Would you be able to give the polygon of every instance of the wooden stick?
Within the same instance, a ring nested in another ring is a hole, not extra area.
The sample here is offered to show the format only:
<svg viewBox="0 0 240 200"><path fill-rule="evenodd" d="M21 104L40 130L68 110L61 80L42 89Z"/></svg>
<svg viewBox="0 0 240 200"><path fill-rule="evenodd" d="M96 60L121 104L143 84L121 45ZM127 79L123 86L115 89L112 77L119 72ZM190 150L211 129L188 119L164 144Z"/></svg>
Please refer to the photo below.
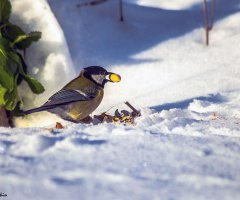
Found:
<svg viewBox="0 0 240 200"><path fill-rule="evenodd" d="M126 100L125 104L130 107L133 111L134 112L138 115L140 115L140 113L127 101Z"/></svg>
<svg viewBox="0 0 240 200"><path fill-rule="evenodd" d="M205 30L206 42L207 47L209 43L209 37L208 22L207 9L206 0L204 0L203 3L204 11L205 25Z"/></svg>
<svg viewBox="0 0 240 200"><path fill-rule="evenodd" d="M107 1L109 0L96 0L88 3L78 4L77 3L77 7L85 6L92 5L90 6L98 5Z"/></svg>
<svg viewBox="0 0 240 200"><path fill-rule="evenodd" d="M212 0L212 5L211 18L211 23L209 29L210 31L212 29L214 20L215 4L215 0Z"/></svg>
<svg viewBox="0 0 240 200"><path fill-rule="evenodd" d="M90 6L88 5L93 6L98 5L107 1L109 0L94 0L88 3L78 4L77 5L78 8L84 6ZM120 15L120 21L122 22L124 21L123 16L123 11L122 0L119 0Z"/></svg>
<svg viewBox="0 0 240 200"><path fill-rule="evenodd" d="M123 11L122 4L122 0L119 0L120 14L120 21L123 22Z"/></svg>
<svg viewBox="0 0 240 200"><path fill-rule="evenodd" d="M209 44L209 31L212 30L213 26L214 19L215 5L215 0L212 0L211 18L210 25L209 27L208 23L208 19L207 10L206 0L203 0L204 13L205 23L205 27L206 43L207 47Z"/></svg>

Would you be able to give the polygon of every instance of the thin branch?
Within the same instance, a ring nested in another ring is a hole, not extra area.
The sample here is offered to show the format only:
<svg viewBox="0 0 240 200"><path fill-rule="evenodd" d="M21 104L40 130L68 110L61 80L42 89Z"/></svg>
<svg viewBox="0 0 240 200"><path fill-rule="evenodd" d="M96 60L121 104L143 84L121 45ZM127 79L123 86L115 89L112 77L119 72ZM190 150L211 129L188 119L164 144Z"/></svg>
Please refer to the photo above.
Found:
<svg viewBox="0 0 240 200"><path fill-rule="evenodd" d="M13 127L13 123L12 119L11 112L7 110L3 107L1 107L0 110L0 127Z"/></svg>
<svg viewBox="0 0 240 200"><path fill-rule="evenodd" d="M122 0L119 0L120 14L120 21L123 22L123 11L122 4Z"/></svg>
<svg viewBox="0 0 240 200"><path fill-rule="evenodd" d="M203 0L204 15L205 21L205 27L206 43L207 47L209 44L209 31L212 30L213 26L214 19L215 7L215 0L212 0L211 18L210 27L208 24L208 20L207 9L206 0Z"/></svg>
<svg viewBox="0 0 240 200"><path fill-rule="evenodd" d="M91 6L98 5L107 1L109 0L96 0L88 3L78 4L77 3L77 7L79 7L91 5Z"/></svg>
<svg viewBox="0 0 240 200"><path fill-rule="evenodd" d="M209 35L208 26L208 22L207 9L206 0L204 0L203 4L204 10L205 25L205 31L206 43L207 47L209 43Z"/></svg>
<svg viewBox="0 0 240 200"><path fill-rule="evenodd" d="M211 30L213 26L214 19L215 7L215 0L212 0L212 5L211 18L211 23L209 29Z"/></svg>
<svg viewBox="0 0 240 200"><path fill-rule="evenodd" d="M135 112L138 117L140 115L140 111L139 113L128 101L124 103L126 104L126 105L130 107L133 111L134 112Z"/></svg>
<svg viewBox="0 0 240 200"><path fill-rule="evenodd" d="M94 0L88 3L78 4L77 5L78 9L79 8L83 6L92 6L99 5L99 4L107 2L109 0ZM120 15L120 21L123 22L123 11L122 0L119 0Z"/></svg>

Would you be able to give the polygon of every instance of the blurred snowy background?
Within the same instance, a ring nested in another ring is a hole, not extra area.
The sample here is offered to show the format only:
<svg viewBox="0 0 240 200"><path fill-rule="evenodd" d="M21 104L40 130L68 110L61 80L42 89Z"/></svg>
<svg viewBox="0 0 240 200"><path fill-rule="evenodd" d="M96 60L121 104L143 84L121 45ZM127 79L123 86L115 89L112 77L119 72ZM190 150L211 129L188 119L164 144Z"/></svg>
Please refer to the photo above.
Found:
<svg viewBox="0 0 240 200"><path fill-rule="evenodd" d="M85 0L34 0L12 0L13 10L12 21L24 28L26 32L34 30L42 31L43 35L42 39L28 50L26 55L31 75L38 79L46 87L46 92L37 96L33 95L22 85L20 94L25 98L25 109L42 105L50 96L78 74L83 67L94 65L100 65L113 72L120 74L123 80L119 83L107 85L103 102L95 112L98 114L107 110L128 109L123 101L128 101L142 112L136 126L124 126L116 124L87 125L66 123L54 116L45 112L14 120L19 129L0 128L0 192L6 193L9 199L98 199L110 200L141 199L163 200L196 199L240 199L240 55L240 2L236 0L227 1L221 0L216 1L215 21L213 29L210 33L210 45L206 48L202 0L187 0L183 1L173 0L166 1L154 0L123 0L124 23L119 21L119 0L111 0L96 6L80 6ZM56 120L66 124L66 129L44 132L45 127L53 127ZM208 1L208 8L211 9L211 1Z"/></svg>

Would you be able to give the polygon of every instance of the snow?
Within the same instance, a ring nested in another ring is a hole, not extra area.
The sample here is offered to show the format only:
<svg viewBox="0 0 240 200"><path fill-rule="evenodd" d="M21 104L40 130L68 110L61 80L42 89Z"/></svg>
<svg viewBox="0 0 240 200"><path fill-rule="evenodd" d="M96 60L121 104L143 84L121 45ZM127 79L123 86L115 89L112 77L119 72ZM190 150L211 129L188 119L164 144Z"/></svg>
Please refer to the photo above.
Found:
<svg viewBox="0 0 240 200"><path fill-rule="evenodd" d="M111 71L121 75L122 81L118 83L108 83L105 89L105 96L100 106L94 113L98 114L104 111L114 112L116 108L130 110L123 102L128 101L141 112L142 116L136 120L136 126L125 126L117 124L107 124L91 125L67 123L45 112L30 115L26 118L16 118L15 123L19 128L8 128L0 127L0 192L7 194L9 199L112 199L117 200L134 199L171 200L240 199L240 193L240 82L239 59L240 23L239 1L217 1L214 27L210 34L210 46L206 47L202 5L202 1L192 0L181 1L128 0L124 1L124 22L119 21L118 1L114 0L97 6L77 7L83 0L66 1L62 0L37 0L33 3L29 0L18 1L12 0L14 14L10 20L24 27L25 32L36 30L43 31L43 38L27 51L27 61L32 67L30 73L45 85L46 92L41 95L32 95L23 84L19 93L24 97L26 104L25 109L43 104L49 96L58 90L79 73L82 68L91 65L100 65ZM54 126L55 121L61 122L67 127L49 132L44 129Z"/></svg>
<svg viewBox="0 0 240 200"><path fill-rule="evenodd" d="M27 33L31 31L42 31L42 38L38 43L34 43L26 52L26 60L29 66L28 73L42 83L46 90L42 95L33 95L26 83L19 88L19 96L23 98L25 103L23 109L26 110L37 106L41 106L52 94L62 88L65 84L76 76L75 70L72 62L66 42L63 32L49 6L45 0L39 0L34 3L28 0L11 0L12 6L12 13L10 20L13 24L17 24ZM16 125L25 127L30 125L29 124L28 120L19 120L20 122L16 121ZM34 121L35 126L40 125L38 120L31 118L31 121Z"/></svg>

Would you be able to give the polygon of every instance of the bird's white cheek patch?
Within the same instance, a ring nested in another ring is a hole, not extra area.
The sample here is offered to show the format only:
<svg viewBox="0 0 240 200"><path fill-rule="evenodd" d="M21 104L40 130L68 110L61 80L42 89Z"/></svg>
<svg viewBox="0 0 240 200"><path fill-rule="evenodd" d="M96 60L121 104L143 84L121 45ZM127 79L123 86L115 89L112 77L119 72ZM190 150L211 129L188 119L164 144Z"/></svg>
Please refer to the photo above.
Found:
<svg viewBox="0 0 240 200"><path fill-rule="evenodd" d="M91 76L93 80L97 82L98 84L102 85L105 78L106 77L98 74L92 74Z"/></svg>

